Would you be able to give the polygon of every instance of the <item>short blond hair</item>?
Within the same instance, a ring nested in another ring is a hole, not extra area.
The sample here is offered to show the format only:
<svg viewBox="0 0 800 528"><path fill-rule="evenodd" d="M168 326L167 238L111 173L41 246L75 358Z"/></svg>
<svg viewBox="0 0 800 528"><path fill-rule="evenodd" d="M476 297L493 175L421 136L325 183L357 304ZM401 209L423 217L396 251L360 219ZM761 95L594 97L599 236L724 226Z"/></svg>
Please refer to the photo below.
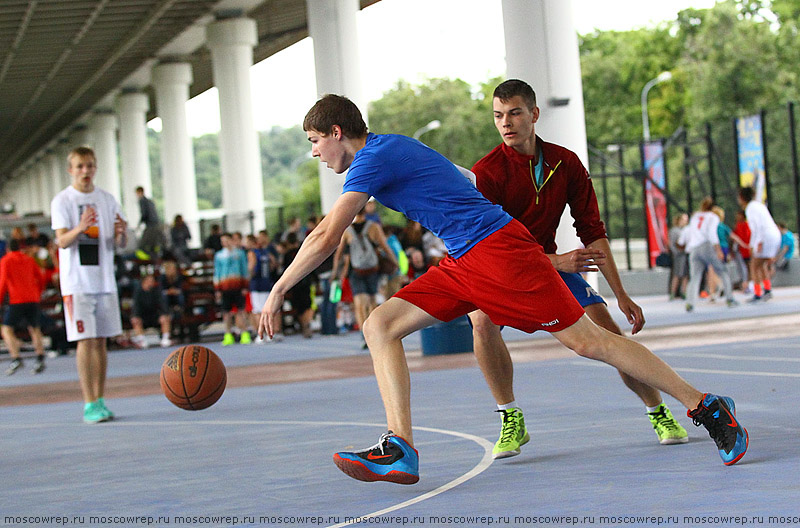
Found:
<svg viewBox="0 0 800 528"><path fill-rule="evenodd" d="M69 153L67 157L68 164L71 168L71 162L75 157L86 158L92 158L96 163L97 159L95 153L93 149L87 146L80 146L72 149Z"/></svg>

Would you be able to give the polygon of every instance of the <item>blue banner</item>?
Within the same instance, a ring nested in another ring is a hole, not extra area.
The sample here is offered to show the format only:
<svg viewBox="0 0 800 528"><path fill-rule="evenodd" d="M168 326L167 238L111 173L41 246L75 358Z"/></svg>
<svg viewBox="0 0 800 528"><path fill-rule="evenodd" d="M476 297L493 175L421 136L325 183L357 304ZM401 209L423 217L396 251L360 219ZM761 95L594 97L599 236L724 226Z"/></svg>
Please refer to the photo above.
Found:
<svg viewBox="0 0 800 528"><path fill-rule="evenodd" d="M765 165L765 159L762 138L762 124L760 115L754 115L736 119L739 168L739 182L742 187L752 186L755 192L754 196L762 202L766 202Z"/></svg>

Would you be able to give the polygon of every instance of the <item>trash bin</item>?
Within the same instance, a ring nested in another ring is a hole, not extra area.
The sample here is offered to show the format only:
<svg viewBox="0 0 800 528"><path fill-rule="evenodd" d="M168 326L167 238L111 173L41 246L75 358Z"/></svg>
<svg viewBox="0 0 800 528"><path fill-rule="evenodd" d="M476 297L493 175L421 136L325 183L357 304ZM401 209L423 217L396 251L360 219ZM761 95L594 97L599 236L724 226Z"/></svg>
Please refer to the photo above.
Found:
<svg viewBox="0 0 800 528"><path fill-rule="evenodd" d="M472 329L466 315L445 323L438 323L421 330L422 351L423 355L433 355L468 352L473 351Z"/></svg>

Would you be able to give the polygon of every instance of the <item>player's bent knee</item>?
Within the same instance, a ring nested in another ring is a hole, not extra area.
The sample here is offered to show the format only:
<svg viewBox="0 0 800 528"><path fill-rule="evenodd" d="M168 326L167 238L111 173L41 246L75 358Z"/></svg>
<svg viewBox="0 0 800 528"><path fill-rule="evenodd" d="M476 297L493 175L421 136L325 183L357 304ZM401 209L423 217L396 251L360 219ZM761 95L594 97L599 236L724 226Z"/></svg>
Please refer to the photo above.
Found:
<svg viewBox="0 0 800 528"><path fill-rule="evenodd" d="M368 343L387 338L387 330L391 324L391 320L385 320L380 310L376 310L371 313L364 322L362 326L362 331L365 339Z"/></svg>
<svg viewBox="0 0 800 528"><path fill-rule="evenodd" d="M478 337L488 338L499 332L499 327L493 323L489 317L483 314L476 316L471 314L470 319L473 329L473 336Z"/></svg>

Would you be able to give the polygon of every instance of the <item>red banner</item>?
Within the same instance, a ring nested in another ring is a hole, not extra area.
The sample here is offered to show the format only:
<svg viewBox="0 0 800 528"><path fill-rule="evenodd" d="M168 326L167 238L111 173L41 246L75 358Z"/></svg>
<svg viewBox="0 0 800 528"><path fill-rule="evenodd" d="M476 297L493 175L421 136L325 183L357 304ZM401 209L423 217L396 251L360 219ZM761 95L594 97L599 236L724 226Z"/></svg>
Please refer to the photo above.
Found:
<svg viewBox="0 0 800 528"><path fill-rule="evenodd" d="M648 176L645 180L645 210L647 222L649 255L649 262L651 267L656 266L656 258L662 253L669 252L668 235L669 223L667 217L667 204L663 190L666 185L664 165L664 151L662 143L658 141L645 143L643 148L644 156L644 165Z"/></svg>

